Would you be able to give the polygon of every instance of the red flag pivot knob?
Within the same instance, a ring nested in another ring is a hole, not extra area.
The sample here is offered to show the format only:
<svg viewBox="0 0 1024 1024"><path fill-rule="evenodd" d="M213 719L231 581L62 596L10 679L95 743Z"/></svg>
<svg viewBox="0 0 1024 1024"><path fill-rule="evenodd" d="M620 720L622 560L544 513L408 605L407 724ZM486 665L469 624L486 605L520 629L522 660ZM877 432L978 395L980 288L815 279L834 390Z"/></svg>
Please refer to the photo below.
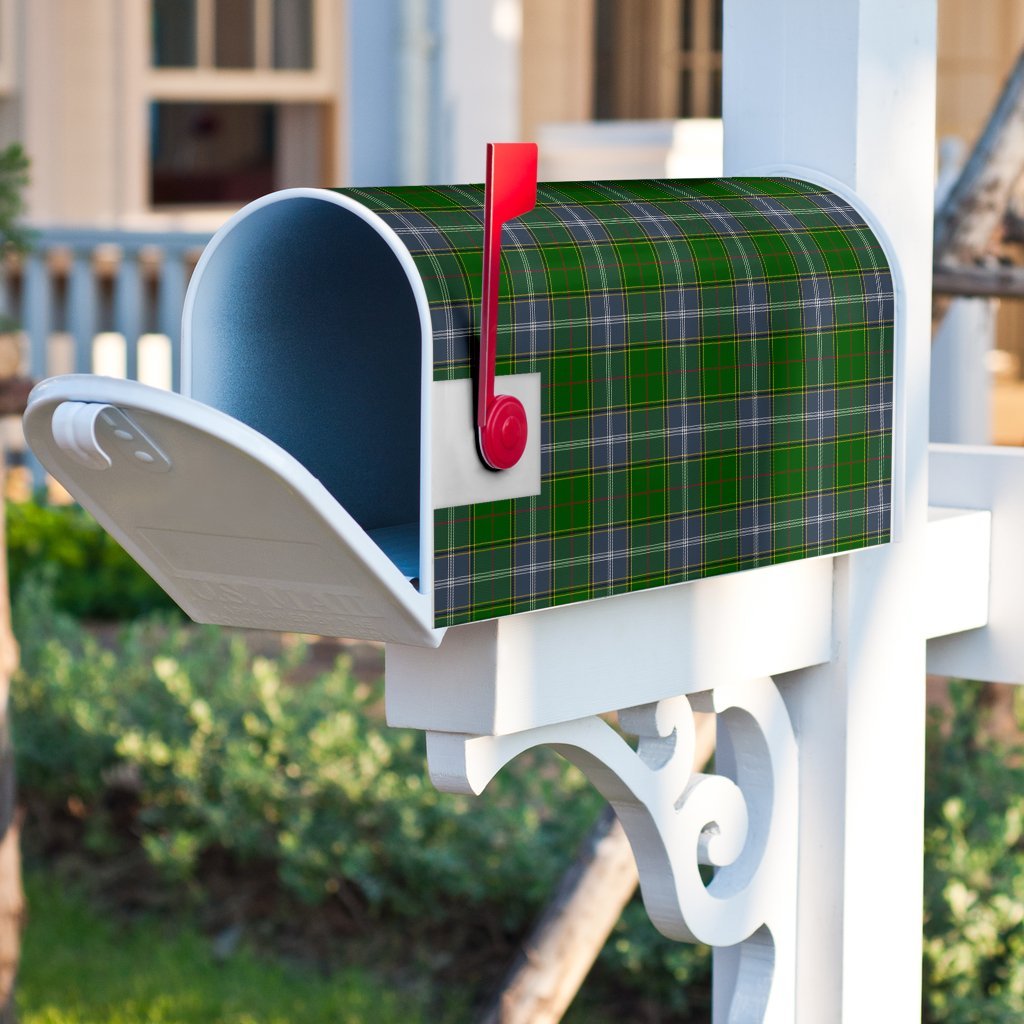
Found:
<svg viewBox="0 0 1024 1024"><path fill-rule="evenodd" d="M518 463L525 450L528 434L528 420L524 407L518 399L509 395L496 395L489 409L485 423L479 429L480 449L486 463L492 468L498 470L509 469Z"/></svg>

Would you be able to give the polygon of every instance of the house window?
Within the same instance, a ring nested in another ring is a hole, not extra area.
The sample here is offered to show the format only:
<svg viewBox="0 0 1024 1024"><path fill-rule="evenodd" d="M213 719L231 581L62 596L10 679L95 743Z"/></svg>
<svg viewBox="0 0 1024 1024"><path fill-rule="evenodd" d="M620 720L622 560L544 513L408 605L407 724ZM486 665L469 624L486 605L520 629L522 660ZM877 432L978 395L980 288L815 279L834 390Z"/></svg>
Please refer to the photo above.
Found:
<svg viewBox="0 0 1024 1024"><path fill-rule="evenodd" d="M280 69L304 69L313 67L313 21L312 0L273 0L273 67Z"/></svg>
<svg viewBox="0 0 1024 1024"><path fill-rule="evenodd" d="M255 0L217 0L214 9L213 41L214 65L219 68L250 69L256 67L255 36Z"/></svg>
<svg viewBox="0 0 1024 1024"><path fill-rule="evenodd" d="M314 66L314 0L152 0L152 61L155 68L249 70L312 70Z"/></svg>
<svg viewBox="0 0 1024 1024"><path fill-rule="evenodd" d="M157 102L152 105L151 203L156 206L179 204L235 204L247 202L275 188L274 160L277 125L277 108L270 104L189 103Z"/></svg>
<svg viewBox="0 0 1024 1024"><path fill-rule="evenodd" d="M596 0L594 109L598 119L701 117L719 117L721 113L722 22L723 0Z"/></svg>
<svg viewBox="0 0 1024 1024"><path fill-rule="evenodd" d="M150 109L149 205L156 208L172 206L239 206L272 191L293 186L318 186L329 182L329 154L324 150L325 120L331 116L330 108L318 103L262 103L154 101Z"/></svg>
<svg viewBox="0 0 1024 1024"><path fill-rule="evenodd" d="M723 0L682 0L680 11L679 49L677 57L679 66L678 109L681 117L721 117Z"/></svg>
<svg viewBox="0 0 1024 1024"><path fill-rule="evenodd" d="M339 94L336 0L149 0L150 50L143 82L148 106L148 206L237 206L272 190L295 186L322 186L336 183L336 157L332 147Z"/></svg>
<svg viewBox="0 0 1024 1024"><path fill-rule="evenodd" d="M153 63L155 67L194 67L196 63L196 0L152 0L152 19Z"/></svg>

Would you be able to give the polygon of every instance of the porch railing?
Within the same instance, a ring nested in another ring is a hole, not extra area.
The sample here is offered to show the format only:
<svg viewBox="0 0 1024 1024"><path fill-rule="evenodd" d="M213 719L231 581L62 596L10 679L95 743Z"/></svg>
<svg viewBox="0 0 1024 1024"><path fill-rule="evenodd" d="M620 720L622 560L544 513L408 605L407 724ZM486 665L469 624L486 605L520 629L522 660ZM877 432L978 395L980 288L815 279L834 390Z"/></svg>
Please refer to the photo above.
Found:
<svg viewBox="0 0 1024 1024"><path fill-rule="evenodd" d="M180 319L188 279L210 235L203 233L116 231L69 228L48 228L37 231L30 254L7 262L0 277L0 309L22 325L24 372L37 379L59 372L101 372L175 389L180 388Z"/></svg>
<svg viewBox="0 0 1024 1024"><path fill-rule="evenodd" d="M125 231L76 228L46 228L35 231L31 252L0 264L0 311L20 326L21 372L37 380L59 373L92 372L138 380L160 387L179 391L181 379L181 314L188 280L210 235L205 233ZM18 421L0 425L4 448L17 460L21 451L36 487L44 484L46 474L25 448Z"/></svg>

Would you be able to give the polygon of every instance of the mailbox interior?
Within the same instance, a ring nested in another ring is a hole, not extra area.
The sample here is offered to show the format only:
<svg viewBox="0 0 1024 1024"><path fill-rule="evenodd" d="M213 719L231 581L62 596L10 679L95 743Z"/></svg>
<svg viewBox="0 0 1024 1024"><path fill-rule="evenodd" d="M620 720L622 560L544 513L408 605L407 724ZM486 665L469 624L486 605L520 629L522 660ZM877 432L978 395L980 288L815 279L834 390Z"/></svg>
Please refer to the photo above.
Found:
<svg viewBox="0 0 1024 1024"><path fill-rule="evenodd" d="M429 594L431 571L427 494L429 445L423 443L428 396L422 288L404 248L374 215L335 193L303 189L277 193L247 207L223 229L205 251L190 284L183 317L183 393L250 426L285 449L316 477L408 578Z"/></svg>

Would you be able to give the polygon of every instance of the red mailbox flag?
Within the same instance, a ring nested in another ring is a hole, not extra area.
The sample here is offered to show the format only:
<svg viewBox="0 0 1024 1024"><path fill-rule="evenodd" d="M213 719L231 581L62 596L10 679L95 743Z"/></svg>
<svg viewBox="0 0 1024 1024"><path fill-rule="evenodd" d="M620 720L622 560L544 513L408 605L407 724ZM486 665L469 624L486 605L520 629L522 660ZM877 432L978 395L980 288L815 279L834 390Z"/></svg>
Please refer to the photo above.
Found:
<svg viewBox="0 0 1024 1024"><path fill-rule="evenodd" d="M481 333L477 411L478 440L481 457L487 465L496 470L508 469L517 464L526 447L528 424L525 411L518 399L509 395L495 395L495 377L500 266L501 230L504 223L531 210L536 205L538 153L535 143L488 143L485 200Z"/></svg>

